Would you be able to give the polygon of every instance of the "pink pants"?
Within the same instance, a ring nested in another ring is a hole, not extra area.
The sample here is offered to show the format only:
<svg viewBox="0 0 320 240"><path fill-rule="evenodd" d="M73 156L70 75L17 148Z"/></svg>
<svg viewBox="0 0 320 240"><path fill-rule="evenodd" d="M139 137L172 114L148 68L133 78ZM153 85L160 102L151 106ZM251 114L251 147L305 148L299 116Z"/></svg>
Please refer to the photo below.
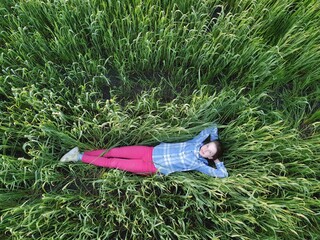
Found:
<svg viewBox="0 0 320 240"><path fill-rule="evenodd" d="M122 170L130 172L141 175L148 175L153 174L157 172L152 160L152 155L153 147L143 146L127 146L123 147L119 147L113 148L107 152L104 150L87 151L83 153L82 162L108 168L113 168ZM105 154L102 153L106 152Z"/></svg>

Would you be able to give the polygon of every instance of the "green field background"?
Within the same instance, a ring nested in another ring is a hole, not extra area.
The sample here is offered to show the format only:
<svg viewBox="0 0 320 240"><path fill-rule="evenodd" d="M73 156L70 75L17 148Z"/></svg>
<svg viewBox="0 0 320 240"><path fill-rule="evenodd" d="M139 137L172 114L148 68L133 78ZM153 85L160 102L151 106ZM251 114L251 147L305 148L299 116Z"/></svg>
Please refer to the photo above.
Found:
<svg viewBox="0 0 320 240"><path fill-rule="evenodd" d="M320 2L315 0L294 1L290 0L230 1L204 0L0 0L0 239L222 239L320 239L320 109ZM60 157L75 145L84 150L136 144L143 145L155 145L160 142L176 142L188 140L215 122L226 151L222 159L229 172L229 178L217 179L195 172L174 173L168 176L155 176L143 177L113 169L105 169L81 163L59 163Z"/></svg>

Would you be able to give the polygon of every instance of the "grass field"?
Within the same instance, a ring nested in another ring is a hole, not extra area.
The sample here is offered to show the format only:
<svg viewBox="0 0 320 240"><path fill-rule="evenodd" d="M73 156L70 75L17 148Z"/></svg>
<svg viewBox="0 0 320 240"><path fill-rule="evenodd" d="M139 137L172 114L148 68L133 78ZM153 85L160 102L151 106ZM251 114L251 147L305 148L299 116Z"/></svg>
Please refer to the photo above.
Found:
<svg viewBox="0 0 320 240"><path fill-rule="evenodd" d="M0 0L0 160L0 239L204 239L320 239L320 39L320 2L316 0L250 1L186 0ZM218 123L220 136L226 149L223 159L229 172L230 178L217 179L195 172L174 173L168 176L141 177L117 170L104 169L80 163L68 164L59 163L59 157L76 145L82 150L137 144L155 145L160 142L179 142L191 138L213 122Z"/></svg>

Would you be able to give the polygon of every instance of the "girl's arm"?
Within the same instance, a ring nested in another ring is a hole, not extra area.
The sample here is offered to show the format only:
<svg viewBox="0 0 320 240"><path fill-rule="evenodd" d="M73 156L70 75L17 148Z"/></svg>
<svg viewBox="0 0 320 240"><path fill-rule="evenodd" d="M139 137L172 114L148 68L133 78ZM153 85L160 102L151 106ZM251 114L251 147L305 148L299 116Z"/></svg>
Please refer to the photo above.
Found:
<svg viewBox="0 0 320 240"><path fill-rule="evenodd" d="M225 167L223 162L220 162L217 158L215 161L216 169L211 167L204 164L196 169L194 169L205 174L215 177L219 178L223 178L228 177L228 173L226 168Z"/></svg>
<svg viewBox="0 0 320 240"><path fill-rule="evenodd" d="M203 130L195 137L189 142L201 142L209 136L210 136L210 141L213 141L218 140L218 130L215 124L214 126L207 128Z"/></svg>

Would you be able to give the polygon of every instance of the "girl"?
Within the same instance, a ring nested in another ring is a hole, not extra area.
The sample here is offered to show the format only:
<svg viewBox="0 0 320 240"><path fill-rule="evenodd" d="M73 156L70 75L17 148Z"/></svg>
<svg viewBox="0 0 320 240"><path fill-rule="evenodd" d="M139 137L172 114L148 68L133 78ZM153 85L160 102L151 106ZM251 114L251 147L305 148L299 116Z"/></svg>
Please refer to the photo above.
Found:
<svg viewBox="0 0 320 240"><path fill-rule="evenodd" d="M221 178L228 177L228 173L223 162L220 162L218 158L222 155L222 147L218 137L218 131L216 127L210 127L202 131L194 138L188 141L179 143L162 143L154 147L148 146L126 146L113 148L109 151L103 150L99 150L87 151L83 153L79 153L78 147L75 147L61 158L60 162L80 161L102 167L119 169L141 175L160 174L167 175L171 173L176 172L195 170L211 176ZM217 169L208 165L213 161Z"/></svg>

